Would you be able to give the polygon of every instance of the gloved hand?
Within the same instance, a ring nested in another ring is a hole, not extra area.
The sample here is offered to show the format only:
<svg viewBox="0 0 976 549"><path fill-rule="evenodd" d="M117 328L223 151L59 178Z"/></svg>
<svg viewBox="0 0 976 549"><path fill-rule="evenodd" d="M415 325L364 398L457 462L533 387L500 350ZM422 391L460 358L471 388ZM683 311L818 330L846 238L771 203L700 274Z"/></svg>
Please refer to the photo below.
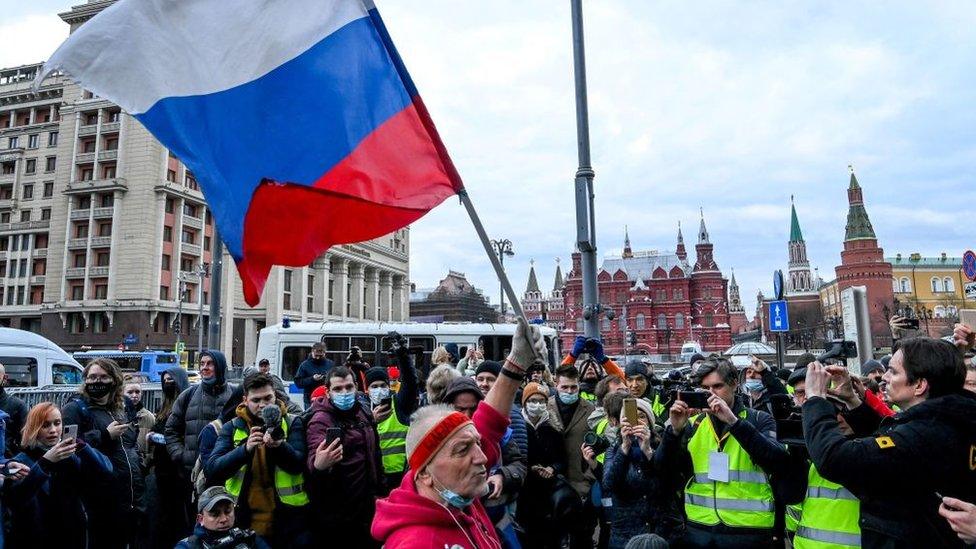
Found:
<svg viewBox="0 0 976 549"><path fill-rule="evenodd" d="M586 341L586 337L582 335L578 335L575 339L573 347L569 354L574 358L578 358L579 355L584 352L584 349Z"/></svg>
<svg viewBox="0 0 976 549"><path fill-rule="evenodd" d="M536 357L543 357L547 356L547 349L545 341L538 326L534 325L529 325L524 318L518 318L518 323L513 340L512 349L507 359L513 362L524 372L527 368L534 361Z"/></svg>
<svg viewBox="0 0 976 549"><path fill-rule="evenodd" d="M593 347L592 355L598 364L602 365L606 363L609 359L605 354L603 345L601 341L593 339Z"/></svg>

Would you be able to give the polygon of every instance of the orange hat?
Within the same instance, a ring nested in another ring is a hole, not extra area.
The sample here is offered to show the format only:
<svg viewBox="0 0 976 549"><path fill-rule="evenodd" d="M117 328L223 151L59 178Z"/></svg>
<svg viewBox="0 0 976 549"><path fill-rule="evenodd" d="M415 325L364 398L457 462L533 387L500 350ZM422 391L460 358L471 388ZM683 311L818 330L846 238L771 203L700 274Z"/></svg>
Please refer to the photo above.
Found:
<svg viewBox="0 0 976 549"><path fill-rule="evenodd" d="M328 393L328 389L324 385L316 388L311 394L311 398L313 399L321 397L325 397Z"/></svg>
<svg viewBox="0 0 976 549"><path fill-rule="evenodd" d="M523 388L522 395L522 406L524 407L527 400L533 395L540 394L548 399L549 395L548 389L542 385L536 382L530 382Z"/></svg>

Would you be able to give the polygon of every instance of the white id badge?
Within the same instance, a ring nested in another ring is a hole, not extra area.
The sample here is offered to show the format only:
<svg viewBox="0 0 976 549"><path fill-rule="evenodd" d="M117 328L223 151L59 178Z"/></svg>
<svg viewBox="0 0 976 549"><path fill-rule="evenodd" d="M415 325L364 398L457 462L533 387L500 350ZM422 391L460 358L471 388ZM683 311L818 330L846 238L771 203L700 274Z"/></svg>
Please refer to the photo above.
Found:
<svg viewBox="0 0 976 549"><path fill-rule="evenodd" d="M714 451L709 453L708 465L708 479L713 481L726 483L729 482L729 455L719 451Z"/></svg>

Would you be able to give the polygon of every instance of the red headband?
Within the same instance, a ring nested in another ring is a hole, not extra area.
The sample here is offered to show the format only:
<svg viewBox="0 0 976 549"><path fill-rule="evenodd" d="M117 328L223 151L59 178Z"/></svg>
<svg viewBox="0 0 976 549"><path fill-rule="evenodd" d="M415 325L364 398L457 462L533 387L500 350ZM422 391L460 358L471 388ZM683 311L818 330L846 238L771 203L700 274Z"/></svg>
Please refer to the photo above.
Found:
<svg viewBox="0 0 976 549"><path fill-rule="evenodd" d="M444 418L427 432L423 437L408 459L411 469L416 472L423 468L452 435L464 427L473 423L467 416L459 412L453 412Z"/></svg>

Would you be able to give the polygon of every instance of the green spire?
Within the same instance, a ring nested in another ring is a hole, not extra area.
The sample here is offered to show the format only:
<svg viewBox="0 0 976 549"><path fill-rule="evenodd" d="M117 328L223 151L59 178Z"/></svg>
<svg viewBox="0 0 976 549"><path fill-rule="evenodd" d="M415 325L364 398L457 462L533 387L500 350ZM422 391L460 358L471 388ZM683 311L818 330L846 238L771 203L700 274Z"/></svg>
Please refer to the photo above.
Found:
<svg viewBox="0 0 976 549"><path fill-rule="evenodd" d="M791 223L790 242L799 242L803 241L803 238L794 204L792 196L791 197Z"/></svg>
<svg viewBox="0 0 976 549"><path fill-rule="evenodd" d="M849 210L846 227L845 241L859 239L877 239L866 210L863 203L863 199L862 190L857 180L852 167L849 166L851 173L850 185L848 189Z"/></svg>

